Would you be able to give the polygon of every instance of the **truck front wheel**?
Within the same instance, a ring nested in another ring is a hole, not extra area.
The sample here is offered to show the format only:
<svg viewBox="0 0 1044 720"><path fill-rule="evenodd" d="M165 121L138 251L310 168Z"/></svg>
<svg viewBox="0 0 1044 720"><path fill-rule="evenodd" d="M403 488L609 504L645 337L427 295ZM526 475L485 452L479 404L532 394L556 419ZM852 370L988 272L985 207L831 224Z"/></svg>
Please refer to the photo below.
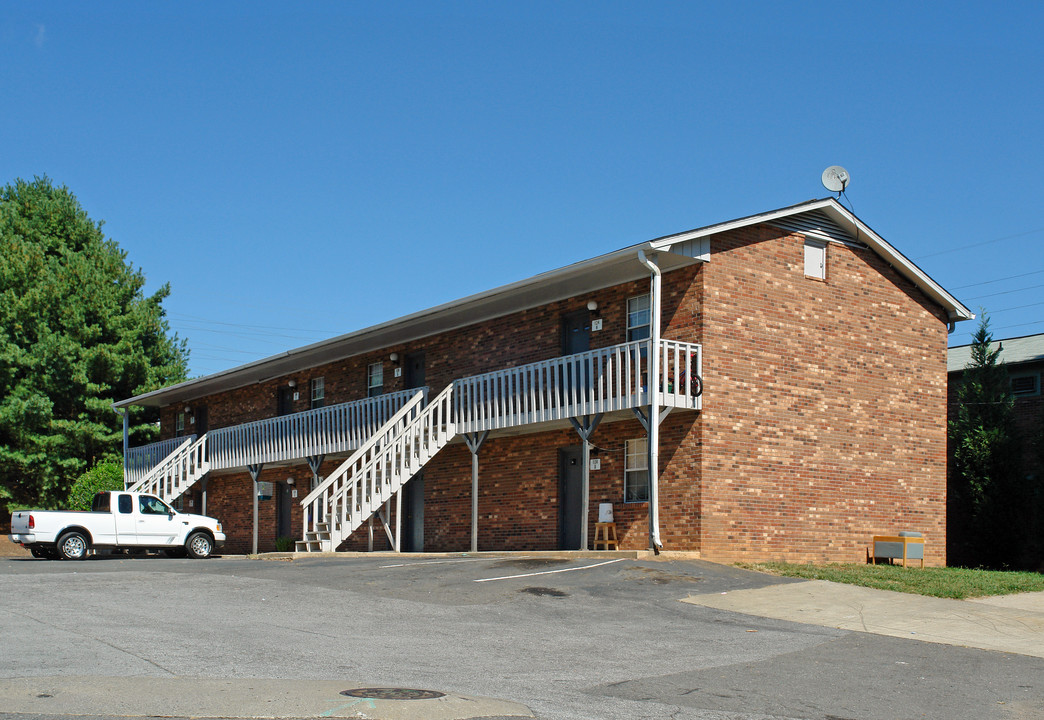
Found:
<svg viewBox="0 0 1044 720"><path fill-rule="evenodd" d="M213 542L209 535L203 532L195 532L189 536L186 542L186 549L191 557L198 559L204 559L210 556L213 549Z"/></svg>
<svg viewBox="0 0 1044 720"><path fill-rule="evenodd" d="M61 536L57 544L57 550L60 557L66 560L82 560L86 557L89 547L89 543L84 534L78 531L70 531Z"/></svg>

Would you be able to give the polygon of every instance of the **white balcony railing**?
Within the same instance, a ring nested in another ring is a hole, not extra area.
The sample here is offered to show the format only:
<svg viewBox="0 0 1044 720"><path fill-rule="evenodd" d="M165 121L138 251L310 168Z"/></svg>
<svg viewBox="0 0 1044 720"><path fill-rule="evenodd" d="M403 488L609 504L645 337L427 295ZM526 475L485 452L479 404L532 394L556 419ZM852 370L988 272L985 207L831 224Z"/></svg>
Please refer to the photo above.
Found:
<svg viewBox="0 0 1044 720"><path fill-rule="evenodd" d="M218 429L209 432L208 460L212 471L256 464L300 459L315 455L349 452L363 444L419 390L412 389L293 414Z"/></svg>
<svg viewBox="0 0 1044 720"><path fill-rule="evenodd" d="M125 483L127 487L133 486L185 442L196 439L194 434L165 440L134 448L129 448L125 460Z"/></svg>
<svg viewBox="0 0 1044 720"><path fill-rule="evenodd" d="M460 379L455 382L455 425L459 433L499 429L630 409L648 404L647 367L648 341L636 341ZM688 409L700 409L700 345L668 340L660 340L660 402L663 406Z"/></svg>

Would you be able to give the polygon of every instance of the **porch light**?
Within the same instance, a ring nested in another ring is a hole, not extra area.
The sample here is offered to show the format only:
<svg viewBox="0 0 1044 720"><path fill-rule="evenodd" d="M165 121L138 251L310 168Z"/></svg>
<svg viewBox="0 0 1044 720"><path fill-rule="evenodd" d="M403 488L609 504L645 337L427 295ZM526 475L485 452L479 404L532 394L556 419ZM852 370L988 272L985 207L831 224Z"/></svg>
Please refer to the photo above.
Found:
<svg viewBox="0 0 1044 720"><path fill-rule="evenodd" d="M389 356L390 361L396 364L399 360L399 354L396 352L392 352Z"/></svg>
<svg viewBox="0 0 1044 720"><path fill-rule="evenodd" d="M289 380L287 384L289 388L295 388L297 384L295 380L291 379L292 380Z"/></svg>
<svg viewBox="0 0 1044 720"><path fill-rule="evenodd" d="M592 312L597 311L598 307L598 303L594 300L590 300L587 304L587 309Z"/></svg>

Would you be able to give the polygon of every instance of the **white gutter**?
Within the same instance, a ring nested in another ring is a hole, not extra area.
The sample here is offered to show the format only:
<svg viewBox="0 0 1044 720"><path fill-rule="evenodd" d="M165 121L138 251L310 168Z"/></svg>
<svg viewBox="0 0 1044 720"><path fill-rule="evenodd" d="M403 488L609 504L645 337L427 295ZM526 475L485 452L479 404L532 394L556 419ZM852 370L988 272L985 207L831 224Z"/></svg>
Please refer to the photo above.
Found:
<svg viewBox="0 0 1044 720"><path fill-rule="evenodd" d="M660 323L661 271L654 261L648 258L643 249L638 249L638 260L651 271L651 285L650 300L651 322L649 345L649 366L647 383L649 398L648 425L649 511L649 539L655 553L662 547L659 530L658 487L658 464L660 389L659 355Z"/></svg>

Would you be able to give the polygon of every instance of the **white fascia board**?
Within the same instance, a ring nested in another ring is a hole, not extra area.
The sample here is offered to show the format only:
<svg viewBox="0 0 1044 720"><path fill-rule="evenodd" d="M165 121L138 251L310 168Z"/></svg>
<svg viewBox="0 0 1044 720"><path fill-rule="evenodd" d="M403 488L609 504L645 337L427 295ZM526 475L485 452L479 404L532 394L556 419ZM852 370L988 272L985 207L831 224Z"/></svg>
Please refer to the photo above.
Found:
<svg viewBox="0 0 1044 720"><path fill-rule="evenodd" d="M669 250L674 244L701 239L706 239L713 235L762 223L770 223L781 218L817 210L825 211L837 222L851 231L852 235L872 249L934 300L946 309L949 321L960 321L974 319L975 315L952 295L917 266L870 228L834 198L825 198L685 232L656 239L649 243L654 249ZM709 260L709 246L703 251L708 255L700 259Z"/></svg>
<svg viewBox="0 0 1044 720"><path fill-rule="evenodd" d="M897 250L850 211L832 198L827 198L819 208L831 215L836 221L851 228L858 241L863 241L924 292L947 310L949 320L954 322L975 319L975 314L953 296L908 258Z"/></svg>

